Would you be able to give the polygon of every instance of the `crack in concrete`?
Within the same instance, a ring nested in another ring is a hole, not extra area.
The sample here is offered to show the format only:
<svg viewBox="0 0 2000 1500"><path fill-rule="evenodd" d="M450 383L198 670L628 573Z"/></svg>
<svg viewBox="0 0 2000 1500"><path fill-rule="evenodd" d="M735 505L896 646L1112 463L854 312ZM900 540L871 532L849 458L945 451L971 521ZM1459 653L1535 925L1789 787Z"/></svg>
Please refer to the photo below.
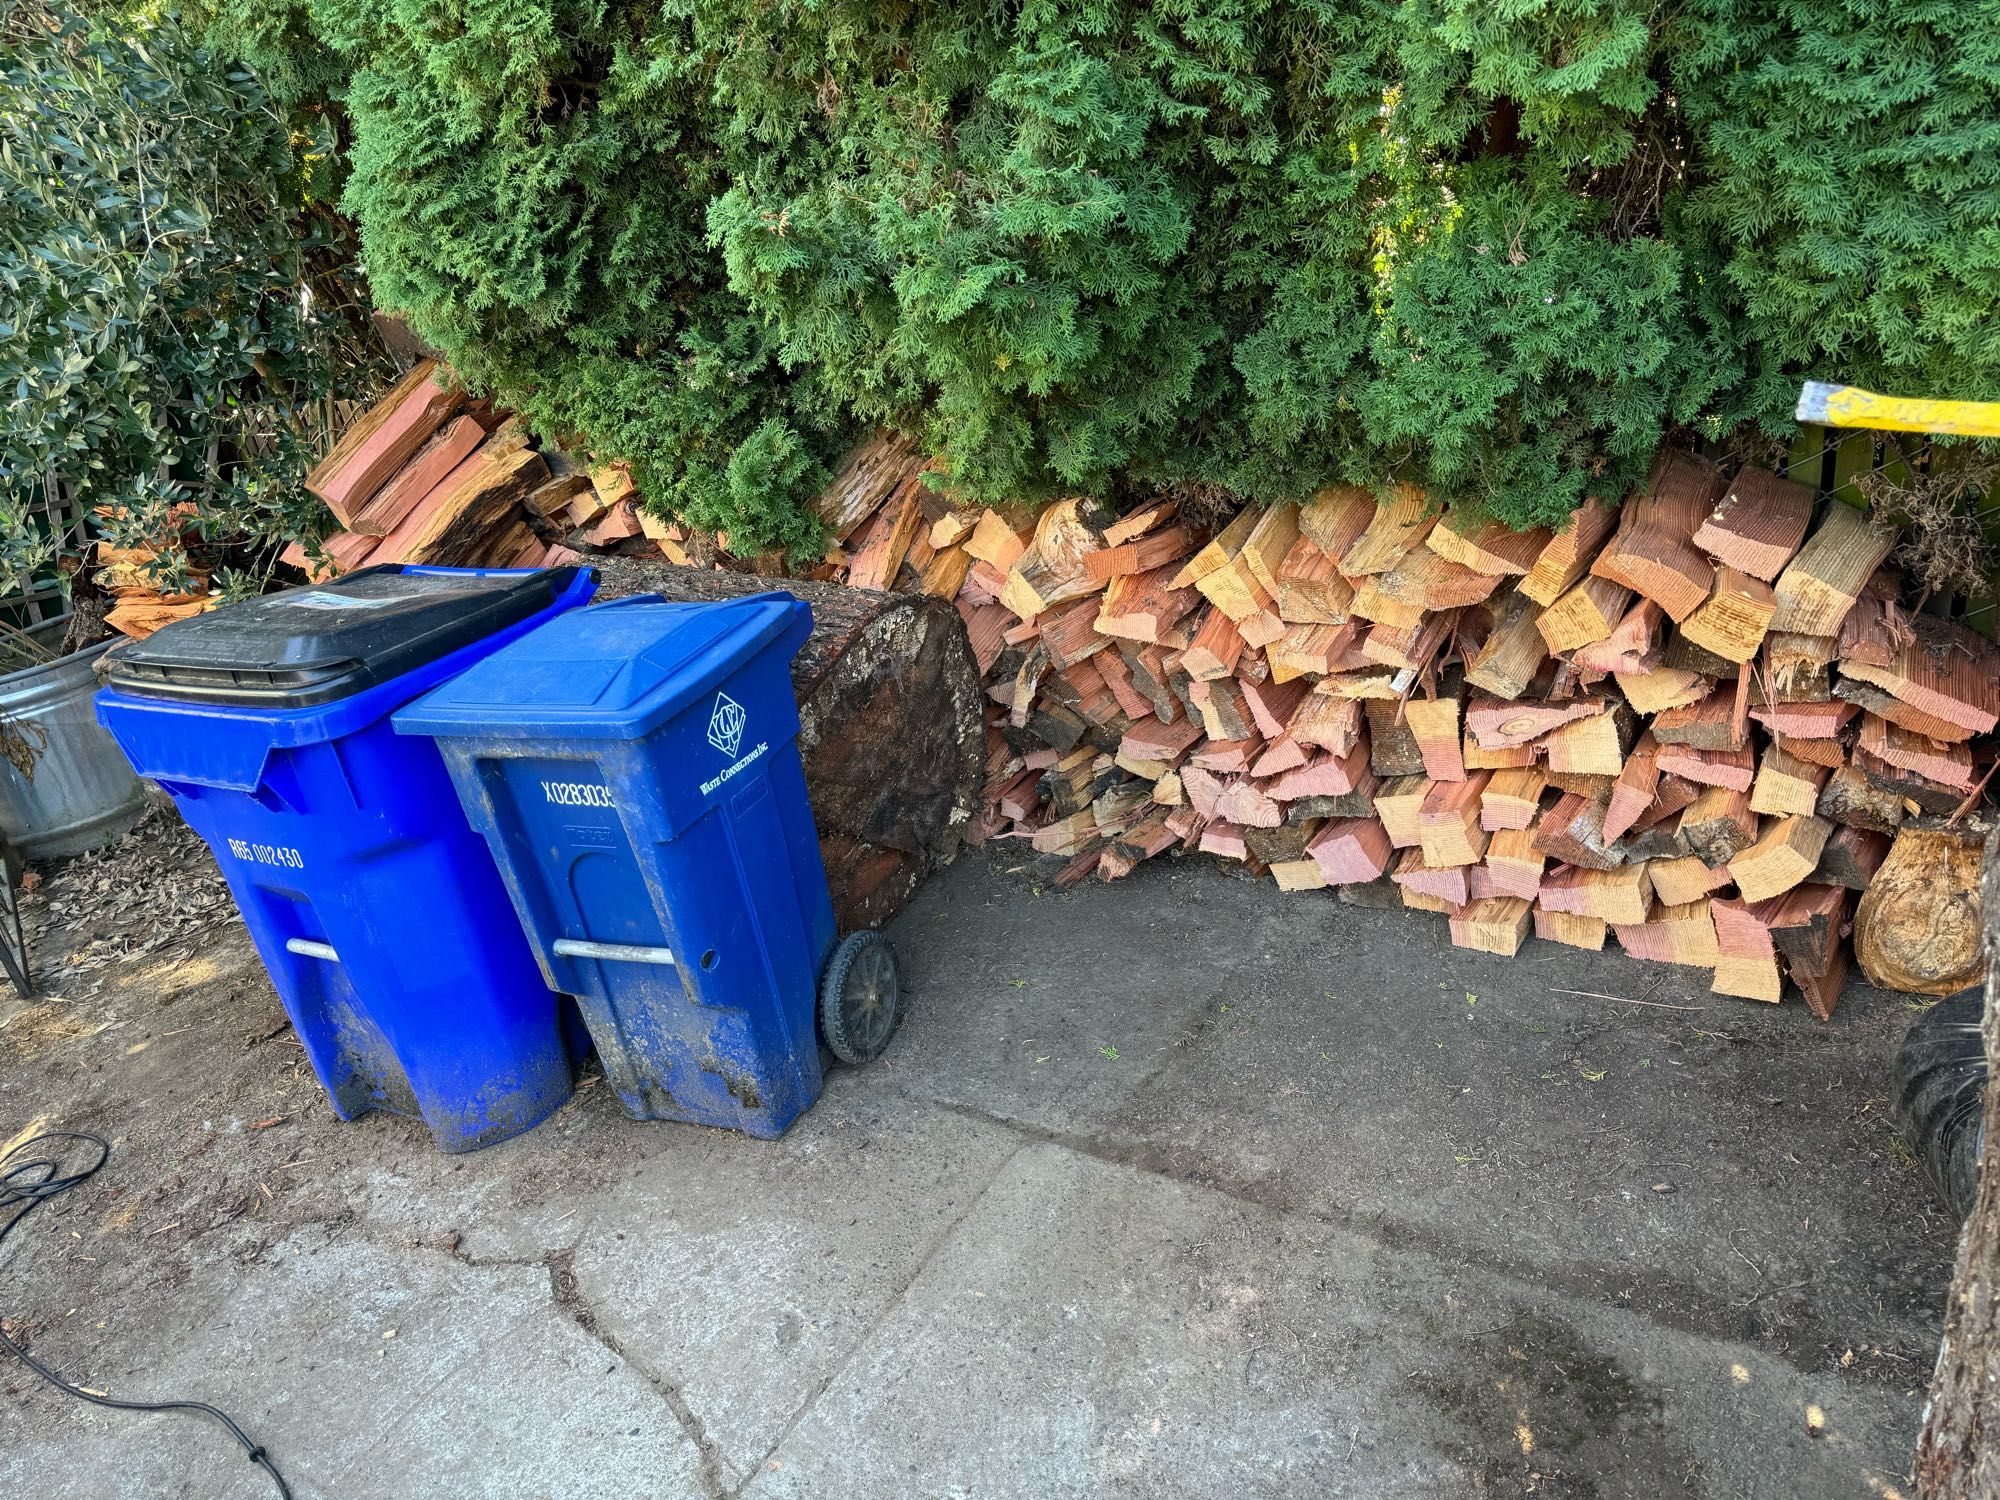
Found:
<svg viewBox="0 0 2000 1500"><path fill-rule="evenodd" d="M392 1238L363 1232L359 1238L380 1248L404 1252L415 1250L444 1256L471 1270L538 1268L548 1276L550 1299L559 1313L647 1383L672 1414L686 1439L694 1446L698 1459L698 1478L705 1500L731 1500L722 1472L723 1455L678 1386L631 1353L618 1337L605 1328L582 1288L575 1269L575 1256L587 1232L587 1228L567 1245L534 1255L477 1256L463 1249L456 1233L438 1242Z"/></svg>
<svg viewBox="0 0 2000 1500"><path fill-rule="evenodd" d="M1000 1176L1030 1142L1024 1142L1006 1153L960 1210L934 1233L909 1276L854 1340L850 1353L818 1380L727 1500L737 1500L759 1477L799 1424L806 1418L845 1368L866 1349L880 1328L899 1309L932 1262L972 1214Z"/></svg>
<svg viewBox="0 0 2000 1500"><path fill-rule="evenodd" d="M576 1326L648 1382L669 1409L698 1453L698 1480L705 1500L729 1500L730 1493L722 1478L722 1453L678 1386L629 1352L619 1338L604 1327L580 1286L575 1269L575 1246L551 1252L541 1260L549 1275L551 1296L557 1308Z"/></svg>
<svg viewBox="0 0 2000 1500"><path fill-rule="evenodd" d="M1387 1252L1422 1254L1443 1266L1485 1275L1525 1295L1557 1294L1622 1313L1653 1326L1758 1351L1805 1375L1818 1373L1817 1366L1802 1361L1787 1349L1772 1349L1746 1338L1725 1309L1709 1319L1697 1314L1678 1318L1636 1304L1613 1301L1586 1278L1551 1268L1531 1276L1518 1265L1495 1257L1470 1260L1454 1240L1419 1226L1393 1220L1365 1221L1351 1212L1334 1212L1302 1206L1256 1184L1238 1181L1219 1170L1192 1170L1169 1159L1166 1152L1138 1145L1123 1145L998 1114L957 1101L907 1093L902 1096L976 1122L1001 1127L1021 1137L1024 1145L1051 1145L1111 1165L1213 1193L1248 1207L1310 1221L1358 1237ZM1670 1295L1692 1310L1709 1302L1700 1287L1653 1278L1647 1288L1664 1299Z"/></svg>

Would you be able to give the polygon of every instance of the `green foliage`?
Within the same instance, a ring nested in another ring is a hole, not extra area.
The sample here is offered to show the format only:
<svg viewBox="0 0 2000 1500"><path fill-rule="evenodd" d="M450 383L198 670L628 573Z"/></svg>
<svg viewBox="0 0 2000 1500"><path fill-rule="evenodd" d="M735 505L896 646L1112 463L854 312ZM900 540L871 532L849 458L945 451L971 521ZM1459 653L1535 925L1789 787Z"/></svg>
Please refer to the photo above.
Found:
<svg viewBox="0 0 2000 1500"><path fill-rule="evenodd" d="M1300 496L1331 480L1405 480L1524 525L1558 520L1588 492L1618 497L1677 427L1718 438L1748 420L1780 433L1802 374L1962 397L2000 394L2000 42L1978 7L1832 0L1511 0L1152 0L1021 0L969 8L933 0L678 0L636 9L575 0L301 0L275 13L226 0L216 31L300 100L337 95L351 139L346 193L380 300L550 433L627 460L656 503L747 543L810 551L818 539L806 502L841 444L873 423L919 433L960 492L994 501L1187 482L1259 499Z"/></svg>
<svg viewBox="0 0 2000 1500"><path fill-rule="evenodd" d="M50 563L66 539L52 535L42 503L56 485L105 515L99 530L123 546L186 533L200 561L214 563L311 535L324 514L299 483L322 439L316 415L329 391L337 331L322 308L330 284L312 272L325 232L301 218L303 163L287 123L248 74L228 71L171 22L92 23L20 5L0 14L9 44L0 63L0 385L12 396L0 414L0 573L11 582ZM188 586L188 559L176 550L155 581L170 591Z"/></svg>

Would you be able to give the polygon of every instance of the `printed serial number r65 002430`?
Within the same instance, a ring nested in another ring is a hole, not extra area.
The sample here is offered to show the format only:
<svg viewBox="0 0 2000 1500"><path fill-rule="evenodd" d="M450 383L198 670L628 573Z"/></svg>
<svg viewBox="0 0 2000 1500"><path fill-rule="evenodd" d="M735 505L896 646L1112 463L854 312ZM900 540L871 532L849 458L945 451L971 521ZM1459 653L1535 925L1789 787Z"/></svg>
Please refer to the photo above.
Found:
<svg viewBox="0 0 2000 1500"><path fill-rule="evenodd" d="M262 865L293 869L303 869L303 858L295 848L284 846L275 846L232 838L227 841L230 853L238 859Z"/></svg>

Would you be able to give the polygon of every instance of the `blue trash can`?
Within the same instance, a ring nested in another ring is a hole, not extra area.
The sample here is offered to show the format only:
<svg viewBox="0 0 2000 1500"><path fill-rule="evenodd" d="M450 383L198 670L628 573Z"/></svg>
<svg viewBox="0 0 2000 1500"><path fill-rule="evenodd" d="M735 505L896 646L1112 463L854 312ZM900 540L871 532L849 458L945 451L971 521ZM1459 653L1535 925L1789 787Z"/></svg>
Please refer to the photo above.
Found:
<svg viewBox="0 0 2000 1500"><path fill-rule="evenodd" d="M469 828L434 745L394 734L389 713L492 652L588 600L596 581L586 570L466 570L386 566L228 606L113 650L96 712L140 775L160 783L212 850L316 1073L343 1120L377 1109L422 1116L442 1151L468 1151L527 1129L561 1104L572 1091L571 1059L561 1031L560 997L547 988L483 840Z"/></svg>
<svg viewBox="0 0 2000 1500"><path fill-rule="evenodd" d="M894 964L878 933L856 934L835 957L834 919L796 742L800 724L788 666L811 629L810 607L786 594L763 594L710 605L630 598L571 613L513 644L394 715L399 732L436 737L471 822L485 834L550 984L576 997L609 1079L632 1117L705 1123L775 1138L819 1096L822 1078L816 1010L822 973L832 980L833 1036L856 1061L880 1051L895 1023Z"/></svg>

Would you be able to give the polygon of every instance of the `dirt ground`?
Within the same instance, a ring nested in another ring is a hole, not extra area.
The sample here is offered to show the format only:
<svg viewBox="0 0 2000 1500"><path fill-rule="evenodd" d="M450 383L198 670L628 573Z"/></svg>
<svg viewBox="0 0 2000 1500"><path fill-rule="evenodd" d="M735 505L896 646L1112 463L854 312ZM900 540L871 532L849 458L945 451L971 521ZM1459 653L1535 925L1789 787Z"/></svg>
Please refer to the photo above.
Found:
<svg viewBox="0 0 2000 1500"><path fill-rule="evenodd" d="M779 1143L626 1118L588 1066L572 1103L524 1137L467 1157L440 1156L414 1120L333 1118L201 844L165 814L110 851L50 869L23 902L41 994L0 999L0 1143L59 1126L102 1131L115 1145L103 1174L35 1215L0 1255L0 1315L71 1379L121 1395L214 1399L268 1445L301 1496L1896 1496L1907 1470L1955 1242L1888 1118L1888 1060L1914 1002L1853 985L1834 1020L1709 995L1694 973L1535 944L1512 962L1451 950L1438 923L1240 881L1209 860L1158 860L1125 882L1056 893L1032 866L976 854L933 881L891 929L904 963L910 1018L881 1064L831 1074L823 1101ZM0 1356L0 1491L44 1497L271 1494L219 1431L196 1420L97 1412L56 1397Z"/></svg>

